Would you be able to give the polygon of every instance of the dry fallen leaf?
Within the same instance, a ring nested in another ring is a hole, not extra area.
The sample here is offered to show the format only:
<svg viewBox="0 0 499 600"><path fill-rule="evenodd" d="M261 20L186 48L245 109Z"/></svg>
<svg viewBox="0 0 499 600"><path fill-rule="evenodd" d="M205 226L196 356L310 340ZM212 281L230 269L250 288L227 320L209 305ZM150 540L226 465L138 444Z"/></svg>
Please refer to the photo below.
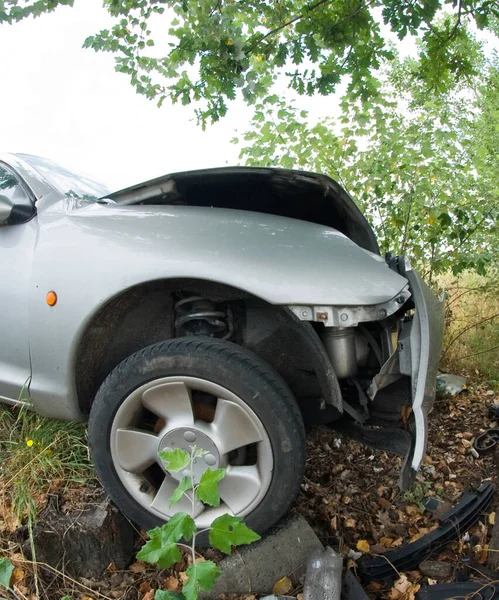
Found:
<svg viewBox="0 0 499 600"><path fill-rule="evenodd" d="M330 524L332 530L335 531L338 529L337 517L336 515L331 519Z"/></svg>
<svg viewBox="0 0 499 600"><path fill-rule="evenodd" d="M358 541L356 546L358 551L362 552L366 552L366 553L370 551L370 547L369 543L365 540L362 539Z"/></svg>
<svg viewBox="0 0 499 600"><path fill-rule="evenodd" d="M390 548L393 545L394 539L389 537L381 537L379 541L379 542L382 546L386 548Z"/></svg>
<svg viewBox="0 0 499 600"><path fill-rule="evenodd" d="M351 518L349 518L345 520L345 527L350 528L355 528L357 524L355 520Z"/></svg>
<svg viewBox="0 0 499 600"><path fill-rule="evenodd" d="M163 589L171 591L176 591L180 588L180 583L176 577L171 576L166 578L163 582Z"/></svg>
<svg viewBox="0 0 499 600"><path fill-rule="evenodd" d="M106 571L106 572L111 573L115 573L117 570L117 568L114 562L112 562L107 566Z"/></svg>
<svg viewBox="0 0 499 600"><path fill-rule="evenodd" d="M20 582L24 579L25 575L25 573L23 569L19 567L15 567L12 573L10 583L11 581L11 585L14 585Z"/></svg>
<svg viewBox="0 0 499 600"><path fill-rule="evenodd" d="M152 590L150 583L146 581L145 581L140 584L139 589L141 593L145 594L150 591Z"/></svg>
<svg viewBox="0 0 499 600"><path fill-rule="evenodd" d="M142 598L142 600L154 600L155 590L150 590L144 594Z"/></svg>
<svg viewBox="0 0 499 600"><path fill-rule="evenodd" d="M273 587L273 594L277 596L281 596L286 595L290 592L293 587L292 581L286 576L276 582Z"/></svg>
<svg viewBox="0 0 499 600"><path fill-rule="evenodd" d="M138 561L129 566L129 570L134 573L141 573L145 571L146 567L145 563Z"/></svg>
<svg viewBox="0 0 499 600"><path fill-rule="evenodd" d="M496 514L495 511L493 512L491 512L488 517L489 524L494 525L495 525L495 518Z"/></svg>

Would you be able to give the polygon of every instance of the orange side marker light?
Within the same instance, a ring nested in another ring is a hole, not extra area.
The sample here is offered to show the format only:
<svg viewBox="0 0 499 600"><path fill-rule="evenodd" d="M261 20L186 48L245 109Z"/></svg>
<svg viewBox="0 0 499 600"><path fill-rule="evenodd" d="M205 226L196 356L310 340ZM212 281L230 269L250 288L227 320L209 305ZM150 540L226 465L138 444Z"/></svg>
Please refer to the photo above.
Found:
<svg viewBox="0 0 499 600"><path fill-rule="evenodd" d="M51 291L47 293L46 298L46 302L50 307L54 307L58 300L57 295L54 291Z"/></svg>

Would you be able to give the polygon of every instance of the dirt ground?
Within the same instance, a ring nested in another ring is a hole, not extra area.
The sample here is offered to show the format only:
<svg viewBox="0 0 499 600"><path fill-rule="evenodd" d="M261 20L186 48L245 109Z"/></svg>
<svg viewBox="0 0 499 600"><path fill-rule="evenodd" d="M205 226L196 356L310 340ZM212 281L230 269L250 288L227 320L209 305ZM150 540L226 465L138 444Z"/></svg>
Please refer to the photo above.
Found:
<svg viewBox="0 0 499 600"><path fill-rule="evenodd" d="M435 496L449 505L458 501L465 488L477 486L482 480L498 480L499 453L477 458L472 453L473 438L481 431L498 425L488 417L488 407L495 401L499 403L499 395L477 383L453 398L439 397L430 416L430 434L428 452L412 492L401 494L398 488L399 458L375 451L343 437L330 428L322 427L309 432L307 469L301 493L293 509L306 518L324 544L331 546L345 556L345 563L353 567L361 552L380 554L417 539L436 526L436 517L423 509L422 500L428 496ZM118 572L112 564L99 581L74 581L42 565L37 565L36 572L20 553L19 534L0 531L1 548L8 551L16 566L18 598L34 600L38 597L53 600L68 596L73 599L121 598L125 600L152 600L156 588L180 591L183 571L188 562L166 572L136 561L126 571ZM463 557L471 558L471 565L486 564L488 543L495 518L495 509L499 507L499 494L496 493L493 505L469 534L457 540L435 559L450 564L454 573ZM426 583L427 579L419 570L404 574L405 584L398 588L385 589L379 584L372 584L367 588L372 598L387 598L391 600L411 600L421 583ZM65 499L64 509L69 510L90 500L95 490L83 488L70 492ZM219 559L218 554L208 549L206 558ZM291 589L288 593L296 596L301 590Z"/></svg>

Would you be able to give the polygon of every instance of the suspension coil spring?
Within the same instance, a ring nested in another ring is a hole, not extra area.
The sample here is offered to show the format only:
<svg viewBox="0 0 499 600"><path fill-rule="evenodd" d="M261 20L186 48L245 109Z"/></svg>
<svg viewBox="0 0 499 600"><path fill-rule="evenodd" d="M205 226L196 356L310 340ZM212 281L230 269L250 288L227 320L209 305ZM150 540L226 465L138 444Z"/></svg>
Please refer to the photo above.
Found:
<svg viewBox="0 0 499 600"><path fill-rule="evenodd" d="M180 299L174 304L175 316L175 328L186 332L191 335L200 335L213 337L217 337L224 340L229 340L233 333L233 326L232 311L228 308L222 310L221 306L212 301L197 295L191 295Z"/></svg>

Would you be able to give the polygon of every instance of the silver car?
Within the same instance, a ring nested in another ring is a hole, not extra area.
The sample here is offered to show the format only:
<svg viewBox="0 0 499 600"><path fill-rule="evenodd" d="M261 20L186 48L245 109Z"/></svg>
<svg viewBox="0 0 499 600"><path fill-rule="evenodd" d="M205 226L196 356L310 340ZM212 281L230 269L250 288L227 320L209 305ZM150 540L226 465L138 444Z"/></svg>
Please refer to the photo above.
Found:
<svg viewBox="0 0 499 600"><path fill-rule="evenodd" d="M442 305L403 256L381 256L373 230L347 193L329 177L312 173L266 168L226 168L175 173L113 193L99 185L37 156L0 154L0 400L8 404L26 402L43 415L61 419L89 420L89 444L98 477L115 502L131 519L147 529L162 523L185 503L170 509L168 500L183 474L169 473L157 458L160 449L198 447L206 452L195 464L196 479L207 469L226 467L226 476L220 484L221 507L196 504L196 523L201 530L224 511L245 517L251 527L263 533L286 513L300 488L306 457L305 425L327 424L372 446L404 456L400 485L407 488L425 453L428 414L434 400L436 371L442 339Z"/></svg>

